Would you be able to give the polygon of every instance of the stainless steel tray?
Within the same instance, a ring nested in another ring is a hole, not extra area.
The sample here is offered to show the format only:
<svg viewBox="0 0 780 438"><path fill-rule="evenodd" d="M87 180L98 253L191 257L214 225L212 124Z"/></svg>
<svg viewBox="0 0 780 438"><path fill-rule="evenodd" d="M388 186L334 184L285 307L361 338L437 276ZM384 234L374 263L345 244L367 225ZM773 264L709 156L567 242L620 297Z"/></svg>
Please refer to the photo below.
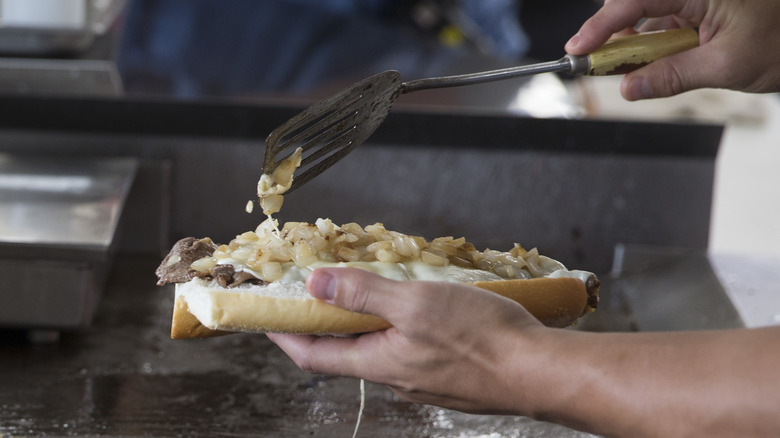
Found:
<svg viewBox="0 0 780 438"><path fill-rule="evenodd" d="M100 97L112 97L121 95L123 88L121 78L114 62L106 60L49 59L0 58L0 94L5 95L89 96Z"/></svg>
<svg viewBox="0 0 780 438"><path fill-rule="evenodd" d="M90 323L109 264L117 233L120 215L137 169L137 160L133 158L86 158L38 157L0 154L0 275L4 279L0 284L0 326L12 327L65 329L82 327Z"/></svg>
<svg viewBox="0 0 780 438"><path fill-rule="evenodd" d="M16 14L11 17L2 16L2 12L8 11L0 11L0 54L15 56L75 56L87 50L97 38L107 33L114 24L124 8L128 0L85 0L81 6L83 15L83 23L74 23L65 18L65 22L58 21L50 15L46 23L36 22L29 22L30 17L29 12L34 6L26 5L25 11L21 11L23 17L21 22ZM19 3L9 6L9 10L18 11ZM71 2L70 8L78 8L80 4ZM36 18L41 19L40 14L36 14ZM0 0L0 8L4 3Z"/></svg>

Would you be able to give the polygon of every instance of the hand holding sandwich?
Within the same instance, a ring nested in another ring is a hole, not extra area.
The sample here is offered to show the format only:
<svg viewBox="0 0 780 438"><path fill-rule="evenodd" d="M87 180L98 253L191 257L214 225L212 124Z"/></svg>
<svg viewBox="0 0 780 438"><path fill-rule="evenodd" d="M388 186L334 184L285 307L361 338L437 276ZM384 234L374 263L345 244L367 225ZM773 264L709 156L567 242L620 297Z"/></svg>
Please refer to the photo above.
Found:
<svg viewBox="0 0 780 438"><path fill-rule="evenodd" d="M511 412L520 400L513 400L505 388L512 374L505 372L514 366L511 362L524 344L520 340L531 338L543 326L521 306L513 301L482 289L458 283L404 282L393 281L362 270L337 268L316 270L308 277L307 286L313 296L348 310L377 315L391 322L394 326L386 330L345 338L268 334L301 368L309 372L357 377L386 385L405 400L450 407L469 412Z"/></svg>
<svg viewBox="0 0 780 438"><path fill-rule="evenodd" d="M558 423L605 436L770 436L780 430L780 391L777 387L775 366L780 360L780 327L746 330L673 333L588 333L544 327L515 302L459 283L395 282L361 270L336 268L316 270L306 284L314 297L350 310L375 314L394 324L390 329L349 338L268 334L301 368L309 372L356 377L386 385L406 401L432 404L468 412L514 414Z"/></svg>
<svg viewBox="0 0 780 438"><path fill-rule="evenodd" d="M566 45L567 52L577 55L585 54L598 48L614 34L635 33L634 26L642 19L647 18L637 30L644 31L683 27L699 27L700 47L659 60L625 76L621 85L621 94L628 100L665 97L698 88L726 88L750 92L780 92L780 28L776 25L780 12L780 2L773 0L734 1L729 0L608 0L600 10L583 24L579 31Z"/></svg>

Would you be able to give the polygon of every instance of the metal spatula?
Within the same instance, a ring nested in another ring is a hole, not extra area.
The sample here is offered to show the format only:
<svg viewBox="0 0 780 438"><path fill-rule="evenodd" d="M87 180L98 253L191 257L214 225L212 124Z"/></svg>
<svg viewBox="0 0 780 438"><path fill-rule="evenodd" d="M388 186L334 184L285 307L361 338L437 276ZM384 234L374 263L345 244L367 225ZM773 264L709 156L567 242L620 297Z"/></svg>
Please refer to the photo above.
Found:
<svg viewBox="0 0 780 438"><path fill-rule="evenodd" d="M688 28L645 33L614 39L589 55L579 56L567 55L557 61L548 62L469 74L415 80L402 83L400 73L396 71L387 71L362 80L330 97L319 101L281 125L268 136L263 164L263 173L271 174L281 161L295 151L299 147L303 148L303 157L288 193L304 184L337 162L366 140L384 120L396 98L401 94L427 89L468 85L549 72L563 72L588 75L605 75L624 74L660 58L698 46L698 35L695 29Z"/></svg>

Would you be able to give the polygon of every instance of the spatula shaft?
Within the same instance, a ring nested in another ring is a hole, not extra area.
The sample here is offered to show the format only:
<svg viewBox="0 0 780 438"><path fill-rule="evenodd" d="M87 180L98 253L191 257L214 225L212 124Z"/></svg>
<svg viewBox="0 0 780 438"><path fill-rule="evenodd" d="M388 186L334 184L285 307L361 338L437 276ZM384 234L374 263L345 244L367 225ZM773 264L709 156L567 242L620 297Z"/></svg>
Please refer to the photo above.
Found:
<svg viewBox="0 0 780 438"><path fill-rule="evenodd" d="M414 80L403 83L400 90L401 93L407 93L427 89L451 87L476 84L514 78L522 76L532 75L551 72L567 72L571 70L571 64L568 58L563 58L560 60L513 67L489 71L466 74Z"/></svg>

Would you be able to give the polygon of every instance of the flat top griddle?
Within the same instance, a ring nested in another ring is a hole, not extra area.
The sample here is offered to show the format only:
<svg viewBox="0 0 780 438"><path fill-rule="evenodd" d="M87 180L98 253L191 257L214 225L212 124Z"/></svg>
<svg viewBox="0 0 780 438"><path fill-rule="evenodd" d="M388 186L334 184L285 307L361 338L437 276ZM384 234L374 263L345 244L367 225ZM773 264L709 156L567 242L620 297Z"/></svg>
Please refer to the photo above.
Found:
<svg viewBox="0 0 780 438"><path fill-rule="evenodd" d="M262 334L241 334L195 341L173 341L169 337L174 288L155 286L154 268L160 263L156 258L120 258L92 328L88 332L65 334L57 345L28 345L22 335L0 331L0 435L17 436L86 436L291 437L351 436L358 414L360 395L359 380L311 375L298 370L290 360ZM367 384L366 406L358 437L547 436L582 438L591 435L521 417L469 415L439 408L402 402L383 386Z"/></svg>

